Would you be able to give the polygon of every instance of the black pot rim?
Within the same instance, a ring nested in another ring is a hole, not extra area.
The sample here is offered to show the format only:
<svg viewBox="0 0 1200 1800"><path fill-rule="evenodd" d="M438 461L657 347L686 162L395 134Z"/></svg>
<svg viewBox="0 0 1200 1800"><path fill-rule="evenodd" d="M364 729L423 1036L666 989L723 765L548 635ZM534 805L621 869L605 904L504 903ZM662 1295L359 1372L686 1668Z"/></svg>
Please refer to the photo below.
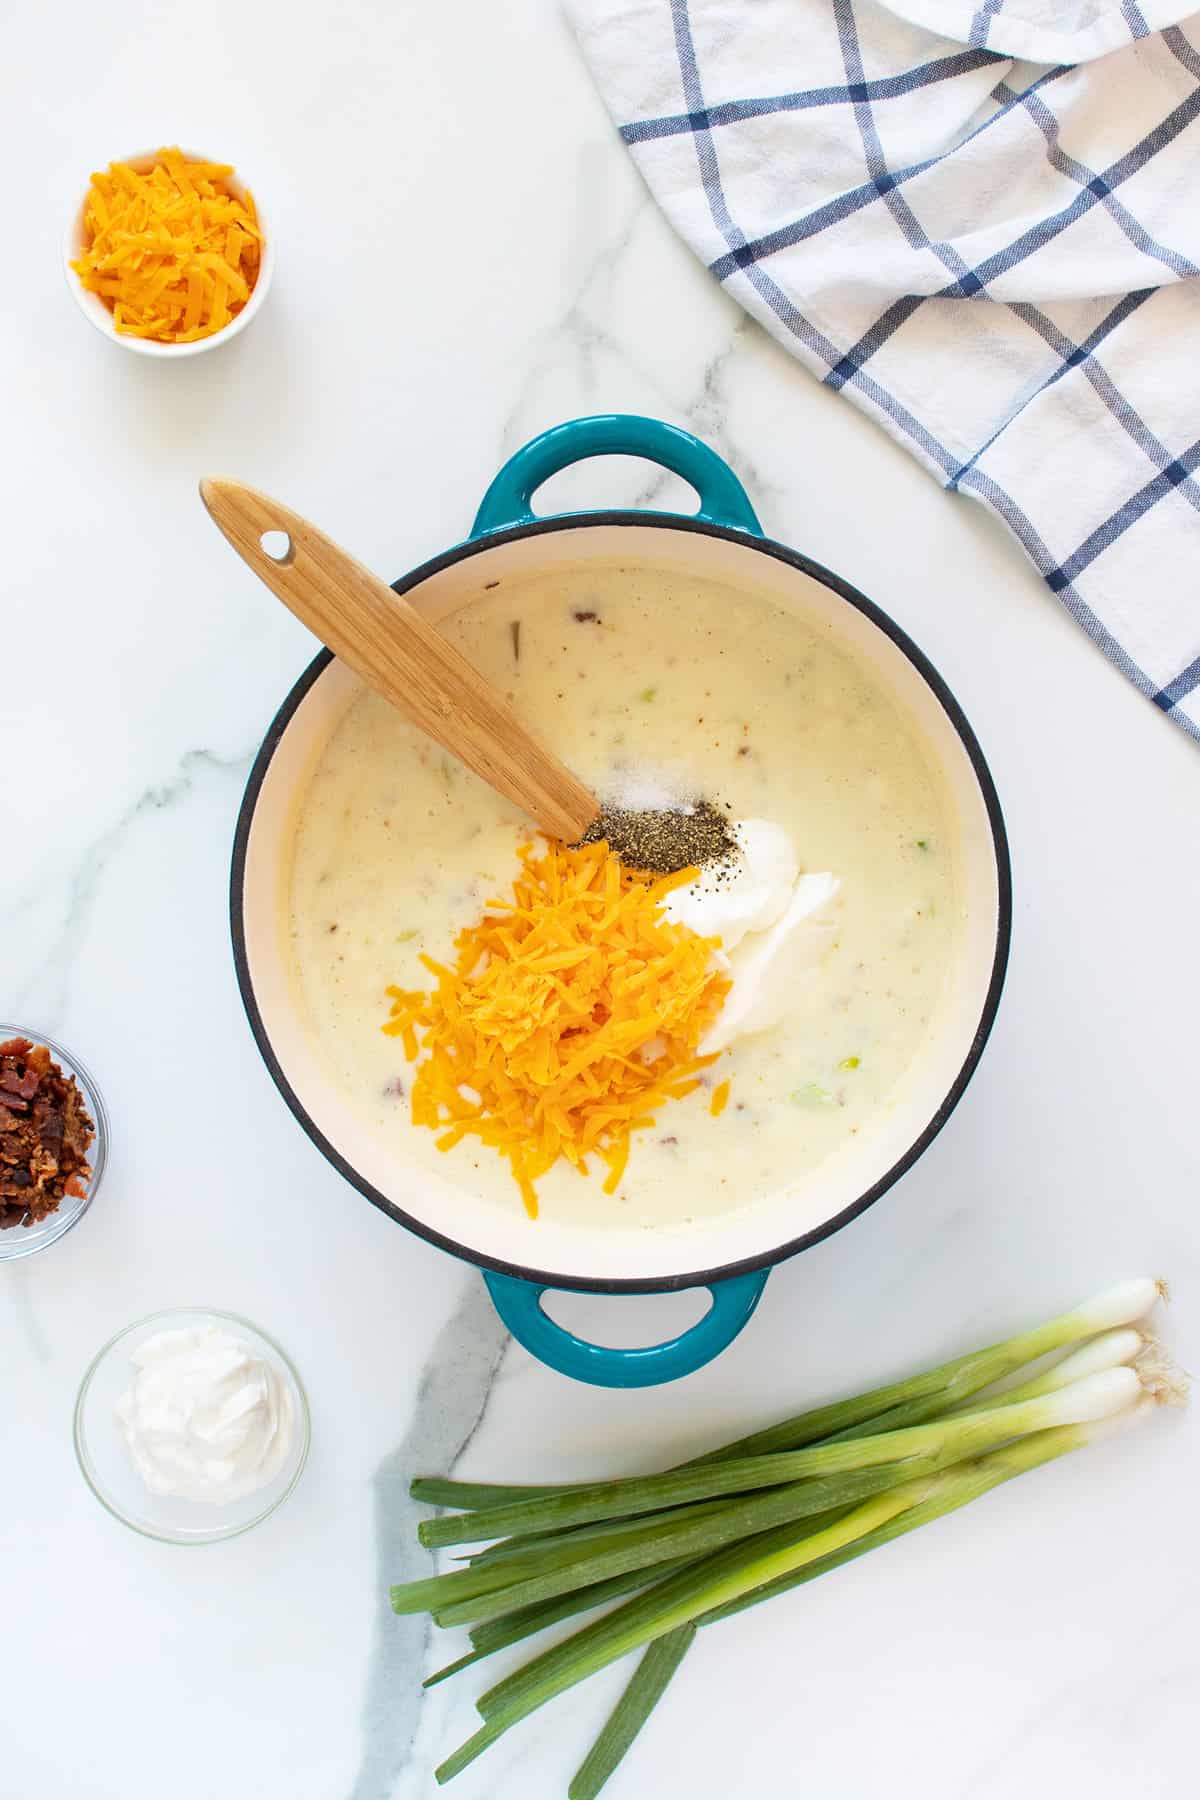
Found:
<svg viewBox="0 0 1200 1800"><path fill-rule="evenodd" d="M273 1049L251 982L243 916L243 890L248 846L258 797L271 760L296 710L333 657L323 648L294 684L273 719L255 759L239 811L233 847L230 890L230 920L235 967L243 1005L260 1054L281 1095L308 1137L346 1180L389 1217L429 1243L465 1262L551 1289L618 1294L665 1292L700 1286L765 1270L827 1239L866 1211L914 1164L945 1125L971 1079L995 1021L1007 967L1012 923L1012 884L1008 840L998 796L981 747L957 699L929 658L887 614L849 583L806 556L777 541L686 516L639 511L609 510L560 515L490 532L431 558L392 584L398 595L475 554L528 537L592 527L649 527L714 537L765 554L818 581L870 620L909 660L935 695L954 728L971 763L991 828L998 888L997 932L990 979L979 1022L963 1062L933 1117L908 1149L857 1199L820 1225L767 1251L705 1271L673 1276L602 1279L565 1275L491 1257L442 1234L405 1211L361 1175L319 1129L291 1087Z"/></svg>

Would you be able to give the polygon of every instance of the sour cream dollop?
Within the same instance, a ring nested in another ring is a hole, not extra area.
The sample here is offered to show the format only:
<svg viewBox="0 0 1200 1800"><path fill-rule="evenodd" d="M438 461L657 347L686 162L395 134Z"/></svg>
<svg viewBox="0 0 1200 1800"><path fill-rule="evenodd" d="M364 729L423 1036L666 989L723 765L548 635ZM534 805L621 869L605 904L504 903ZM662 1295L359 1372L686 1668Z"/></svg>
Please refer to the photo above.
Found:
<svg viewBox="0 0 1200 1800"><path fill-rule="evenodd" d="M801 874L789 835L771 820L748 818L730 826L739 854L730 862L710 865L693 881L667 895L663 909L673 921L686 924L701 935L720 937L733 983L720 1015L700 1047L706 1053L721 1050L736 1038L771 1029L795 1009L806 975L816 968L836 936L836 900L842 883L831 872Z"/></svg>
<svg viewBox="0 0 1200 1800"><path fill-rule="evenodd" d="M116 1404L116 1416L134 1464L149 1490L157 1494L220 1504L242 1498L269 1483L282 1468L295 1435L295 1409L289 1384L278 1368L257 1354L244 1340L215 1324L161 1331L148 1338L131 1356L136 1372L132 1385Z"/></svg>
<svg viewBox="0 0 1200 1800"><path fill-rule="evenodd" d="M724 951L731 952L748 932L760 932L777 922L788 906L800 870L788 833L772 821L750 818L732 823L729 830L739 853L729 861L710 864L693 881L667 895L663 905L671 921L684 924L703 936L720 936Z"/></svg>

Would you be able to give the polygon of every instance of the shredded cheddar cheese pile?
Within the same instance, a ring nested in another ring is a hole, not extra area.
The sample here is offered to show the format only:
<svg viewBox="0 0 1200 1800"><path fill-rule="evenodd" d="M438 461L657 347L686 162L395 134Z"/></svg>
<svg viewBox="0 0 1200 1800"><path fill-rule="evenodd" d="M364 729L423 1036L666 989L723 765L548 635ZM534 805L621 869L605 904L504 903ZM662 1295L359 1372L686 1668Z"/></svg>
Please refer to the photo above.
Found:
<svg viewBox="0 0 1200 1800"><path fill-rule="evenodd" d="M158 151L151 169L141 172L124 163L112 163L107 172L92 174L84 219L84 253L72 265L85 288L101 296L111 307L117 332L174 344L194 341L220 331L245 306L258 276L262 238L253 198L235 199L226 185L232 166L187 160L177 147Z"/></svg>
<svg viewBox="0 0 1200 1800"><path fill-rule="evenodd" d="M507 1158L531 1218L538 1214L534 1181L564 1157L583 1175L593 1152L608 1168L604 1191L615 1193L626 1165L632 1132L652 1126L655 1108L698 1087L697 1073L717 1058L697 1055L697 1046L719 1013L731 983L712 956L720 942L667 920L659 903L672 889L695 877L691 868L654 881L630 872L604 842L573 849L552 842L542 854L525 845L511 902L491 901L485 918L458 934L453 968L422 957L438 984L430 994L391 987L392 1011L383 1031L402 1039L407 1059L419 1062L412 1098L413 1122L443 1131L438 1147L447 1151L471 1133Z"/></svg>

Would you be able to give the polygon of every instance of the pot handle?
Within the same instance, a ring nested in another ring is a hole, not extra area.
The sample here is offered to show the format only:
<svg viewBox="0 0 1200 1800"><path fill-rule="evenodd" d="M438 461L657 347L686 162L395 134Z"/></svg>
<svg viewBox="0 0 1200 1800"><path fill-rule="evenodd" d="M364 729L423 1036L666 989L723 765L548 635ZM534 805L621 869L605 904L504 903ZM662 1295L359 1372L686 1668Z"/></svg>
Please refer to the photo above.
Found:
<svg viewBox="0 0 1200 1800"><path fill-rule="evenodd" d="M701 1320L673 1339L642 1348L624 1349L591 1344L556 1324L542 1308L541 1299L548 1286L486 1270L483 1276L498 1314L513 1336L537 1359L568 1377L595 1385L618 1388L644 1387L669 1382L698 1370L724 1350L746 1325L758 1304L770 1269L708 1283L713 1304Z"/></svg>
<svg viewBox="0 0 1200 1800"><path fill-rule="evenodd" d="M696 490L701 503L693 518L762 536L762 529L745 490L726 462L711 448L692 435L669 423L641 416L608 414L570 420L546 431L517 451L501 468L484 495L472 528L472 537L533 521L532 496L545 481L562 469L593 456L619 454L640 457L673 471Z"/></svg>

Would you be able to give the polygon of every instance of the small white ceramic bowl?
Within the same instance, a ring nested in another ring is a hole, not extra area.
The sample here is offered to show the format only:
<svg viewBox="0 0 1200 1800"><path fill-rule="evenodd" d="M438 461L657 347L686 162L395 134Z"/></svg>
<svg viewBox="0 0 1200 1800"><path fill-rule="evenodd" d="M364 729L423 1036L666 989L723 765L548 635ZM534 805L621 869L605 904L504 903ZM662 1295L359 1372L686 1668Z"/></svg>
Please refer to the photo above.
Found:
<svg viewBox="0 0 1200 1800"><path fill-rule="evenodd" d="M72 295L89 322L108 339L126 349L145 356L175 359L194 355L225 344L243 330L262 307L272 279L275 259L273 235L264 221L256 190L253 196L262 234L261 260L257 279L246 304L225 327L212 335L185 343L165 343L118 333L114 324L113 315L101 297L84 288L71 264L85 249L84 228L87 194L86 188L67 228L64 247L64 273ZM159 154L158 148L110 160L127 163L140 172L152 168ZM248 189L236 170L226 181L234 198L242 198ZM183 156L190 161L221 161L195 149L183 148Z"/></svg>
<svg viewBox="0 0 1200 1800"><path fill-rule="evenodd" d="M95 1497L116 1518L141 1535L174 1544L207 1544L243 1534L275 1512L294 1490L307 1461L310 1439L310 1418L307 1399L297 1371L280 1346L250 1322L234 1314L204 1309L177 1309L146 1317L125 1328L99 1351L84 1376L77 1399L74 1418L74 1442L79 1467ZM115 1415L116 1402L128 1389L134 1377L133 1352L156 1332L215 1324L237 1336L283 1377L291 1396L294 1427L293 1440L284 1465L269 1483L245 1496L220 1504L156 1495L147 1488L133 1462Z"/></svg>

